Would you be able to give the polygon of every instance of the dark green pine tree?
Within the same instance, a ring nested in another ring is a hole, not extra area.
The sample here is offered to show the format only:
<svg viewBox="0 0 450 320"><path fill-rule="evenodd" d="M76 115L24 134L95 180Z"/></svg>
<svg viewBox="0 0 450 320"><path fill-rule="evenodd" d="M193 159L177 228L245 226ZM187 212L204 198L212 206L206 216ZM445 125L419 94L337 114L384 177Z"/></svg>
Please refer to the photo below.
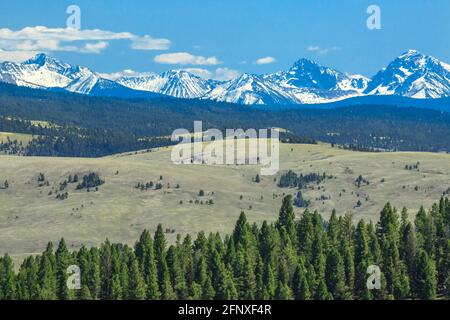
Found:
<svg viewBox="0 0 450 320"><path fill-rule="evenodd" d="M164 260L160 262L161 264L161 276L160 283L161 299L164 300L173 300L177 299L176 293L175 292L172 286L172 283L170 277L170 273L167 264L165 260Z"/></svg>
<svg viewBox="0 0 450 320"><path fill-rule="evenodd" d="M90 259L90 255L88 249L84 246L82 246L76 254L76 259L80 268L81 274L81 282L82 288L83 289L78 292L78 298L82 300L88 300L92 299L92 295L89 288L88 283L88 279Z"/></svg>
<svg viewBox="0 0 450 320"><path fill-rule="evenodd" d="M284 227L292 242L296 242L296 235L295 214L293 209L292 200L292 195L288 195L283 198L278 220L276 224L278 229Z"/></svg>
<svg viewBox="0 0 450 320"><path fill-rule="evenodd" d="M318 230L316 230L314 235L314 245L312 249L311 265L312 264L313 265L316 277L317 277L315 283L319 285L319 279L324 277L325 270L326 264L326 258L324 252L324 245L323 232Z"/></svg>
<svg viewBox="0 0 450 320"><path fill-rule="evenodd" d="M277 248L280 246L279 235L278 231L272 226L274 225L269 225L265 220L261 227L259 238L259 248L262 259L265 265L271 261L275 256Z"/></svg>
<svg viewBox="0 0 450 320"><path fill-rule="evenodd" d="M140 269L143 274L147 289L147 299L154 300L159 299L160 295L158 280L158 273L153 240L148 230L144 230L140 237L139 241L136 243L135 250L136 256L139 262Z"/></svg>
<svg viewBox="0 0 450 320"><path fill-rule="evenodd" d="M373 297L371 291L367 287L367 280L368 278L367 269L372 262L371 256L367 229L365 223L361 219L357 226L355 233L355 260L355 294L359 299L366 300L371 300Z"/></svg>
<svg viewBox="0 0 450 320"><path fill-rule="evenodd" d="M353 241L342 237L340 243L340 251L343 258L345 278L346 294L346 299L353 299L354 286L355 278L355 271L354 254Z"/></svg>
<svg viewBox="0 0 450 320"><path fill-rule="evenodd" d="M275 277L274 268L271 263L269 263L264 265L263 283L264 287L263 292L263 299L266 300L273 299L275 296L275 294L277 286Z"/></svg>
<svg viewBox="0 0 450 320"><path fill-rule="evenodd" d="M256 279L254 271L254 264L253 260L248 252L246 252L245 257L245 261L243 269L243 280L242 278L243 287L245 290L241 296L241 298L245 299L246 300L253 300L256 298L257 290L257 286Z"/></svg>
<svg viewBox="0 0 450 320"><path fill-rule="evenodd" d="M163 283L164 279L164 271L165 273L167 268L166 257L166 250L167 242L163 230L162 225L158 223L157 229L154 235L154 250L157 268L158 273L159 287L161 294L163 294L163 285L167 286L168 285ZM168 279L170 283L170 275L168 273Z"/></svg>
<svg viewBox="0 0 450 320"><path fill-rule="evenodd" d="M219 253L215 249L212 255L212 276L214 280L214 289L216 293L215 299L224 300L238 299L238 292L235 284L233 280L233 276L232 272L224 263Z"/></svg>
<svg viewBox="0 0 450 320"><path fill-rule="evenodd" d="M38 275L39 270L38 261L32 255L24 260L20 268L19 273L17 279L17 298L21 300L35 300L39 299L40 295L40 291Z"/></svg>
<svg viewBox="0 0 450 320"><path fill-rule="evenodd" d="M441 263L440 268L442 271L438 274L442 277L443 281L443 291L447 298L450 298L450 240L446 240L446 245L445 243L443 258L441 259Z"/></svg>
<svg viewBox="0 0 450 320"><path fill-rule="evenodd" d="M333 300L333 297L329 292L326 285L325 280L323 277L320 277L318 281L318 286L317 291L315 295L315 299L318 300Z"/></svg>
<svg viewBox="0 0 450 320"><path fill-rule="evenodd" d="M429 257L425 250L421 250L418 254L417 262L416 267L416 277L415 282L416 290L416 294L420 299L427 300L436 299L437 285L436 270L434 261Z"/></svg>
<svg viewBox="0 0 450 320"><path fill-rule="evenodd" d="M337 246L338 244L338 240L340 236L340 224L338 219L337 218L336 214L336 210L333 209L332 213L328 222L327 230L327 234L330 244L333 245Z"/></svg>
<svg viewBox="0 0 450 320"><path fill-rule="evenodd" d="M237 221L233 232L232 239L233 241L231 242L235 248L241 247L248 251L254 251L256 246L254 235L252 229L247 220L245 213L241 211L238 221Z"/></svg>
<svg viewBox="0 0 450 320"><path fill-rule="evenodd" d="M170 275L171 282L176 294L178 298L182 300L186 300L189 293L186 284L185 280L185 276L183 270L181 258L179 253L180 247L179 245L176 247L171 245L166 255L166 259Z"/></svg>
<svg viewBox="0 0 450 320"><path fill-rule="evenodd" d="M416 233L418 241L418 246L424 250L431 255L434 255L435 251L435 246L437 238L436 237L436 227L434 223L432 215L426 213L422 206L416 216L415 222L414 222L416 229Z"/></svg>
<svg viewBox="0 0 450 320"><path fill-rule="evenodd" d="M343 260L338 251L333 245L328 251L326 262L325 277L326 282L329 292L333 295L334 299L341 300L346 298L345 277L345 272L344 267Z"/></svg>
<svg viewBox="0 0 450 320"><path fill-rule="evenodd" d="M276 291L275 298L277 300L293 300L294 298L293 292L289 286L281 281L279 281L278 284Z"/></svg>
<svg viewBox="0 0 450 320"><path fill-rule="evenodd" d="M379 226L378 230L381 243L383 262L382 268L386 277L387 293L397 299L402 299L408 296L410 289L409 278L406 272L406 267L400 258L399 247L400 241L399 222L399 218L395 208L392 208L388 202L381 212Z"/></svg>
<svg viewBox="0 0 450 320"><path fill-rule="evenodd" d="M210 276L209 276L207 268L206 258L202 255L198 260L196 264L194 278L194 282L200 285L202 289L201 298L201 299L206 300L211 300L214 298L215 294L214 288L213 288Z"/></svg>
<svg viewBox="0 0 450 320"><path fill-rule="evenodd" d="M96 299L100 298L101 292L101 285L100 262L100 253L98 248L92 247L89 251L89 262L87 276L87 285L92 299Z"/></svg>
<svg viewBox="0 0 450 320"><path fill-rule="evenodd" d="M60 300L69 300L73 299L75 294L74 289L69 289L67 284L68 276L68 268L71 264L71 256L67 248L64 238L63 237L60 241L55 255L56 265L57 297Z"/></svg>
<svg viewBox="0 0 450 320"><path fill-rule="evenodd" d="M133 256L130 257L129 271L128 294L128 299L135 300L144 300L146 297L146 287L144 279L139 269L138 263L137 259Z"/></svg>
<svg viewBox="0 0 450 320"><path fill-rule="evenodd" d="M119 295L121 292L122 299L129 299L130 294L129 289L130 289L129 280L129 264L128 257L121 262L120 271L120 283L116 283L116 293L114 294ZM111 294L113 294L112 288L113 290L112 282L111 285ZM114 274L113 272L113 276L114 278Z"/></svg>
<svg viewBox="0 0 450 320"><path fill-rule="evenodd" d="M184 280L186 285L186 289L189 293L193 284L194 278L194 254L191 235L187 234L183 240L182 244L178 245L177 243L178 254L180 258L180 263L183 275Z"/></svg>
<svg viewBox="0 0 450 320"><path fill-rule="evenodd" d="M14 268L13 263L9 255L5 254L3 258L0 258L0 300L12 300L16 299L16 276L14 272Z"/></svg>
<svg viewBox="0 0 450 320"><path fill-rule="evenodd" d="M312 296L310 291L309 286L306 275L306 269L304 265L303 260L304 259L300 258L300 261L294 274L293 283L293 288L294 296L296 300L310 300Z"/></svg>
<svg viewBox="0 0 450 320"><path fill-rule="evenodd" d="M102 244L100 250L100 276L101 274L100 285L101 287L99 295L103 300L108 300L112 298L112 290L111 292L112 284L112 278L113 274L112 265L112 258L111 245L108 239L106 239L105 243Z"/></svg>
<svg viewBox="0 0 450 320"><path fill-rule="evenodd" d="M87 285L82 283L82 285L81 289L79 293L79 299L82 300L92 300L93 298L88 286Z"/></svg>
<svg viewBox="0 0 450 320"><path fill-rule="evenodd" d="M410 222L406 222L402 228L401 233L401 242L400 249L402 260L404 261L408 275L410 276L411 284L412 289L414 290L415 285L414 281L415 277L416 257L417 253L417 242L416 237L415 230L413 226Z"/></svg>
<svg viewBox="0 0 450 320"><path fill-rule="evenodd" d="M300 220L298 224L297 231L297 242L299 247L298 254L304 256L306 260L305 263L309 264L312 263L313 252L314 242L315 240L313 220L313 214L306 209Z"/></svg>
<svg viewBox="0 0 450 320"><path fill-rule="evenodd" d="M58 298L56 293L57 289L56 274L56 262L55 257L53 251L53 243L49 242L46 249L42 255L40 259L38 276L40 281L39 280L40 292L40 299L47 300L54 300Z"/></svg>

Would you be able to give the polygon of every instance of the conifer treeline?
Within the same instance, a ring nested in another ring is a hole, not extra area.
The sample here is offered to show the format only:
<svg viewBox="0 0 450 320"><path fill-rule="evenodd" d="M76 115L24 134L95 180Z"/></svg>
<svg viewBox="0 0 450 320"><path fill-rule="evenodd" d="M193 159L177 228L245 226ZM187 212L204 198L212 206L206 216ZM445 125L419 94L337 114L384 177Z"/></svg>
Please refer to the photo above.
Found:
<svg viewBox="0 0 450 320"><path fill-rule="evenodd" d="M133 248L123 244L112 244L107 240L99 247L83 248L70 253L63 238L55 252L51 242L41 256L27 258L15 274L11 258L7 255L0 259L0 299L406 299L410 298L431 299L450 297L450 201L444 198L427 212L421 207L413 222L408 221L406 209L399 214L389 203L382 209L378 224L361 220L355 226L350 215L337 216L335 211L327 222L318 213L306 211L297 221L293 212L291 195L283 199L278 221L272 224L264 222L261 227L247 223L244 212L240 216L232 234L222 239L220 235L200 232L194 241L189 234L182 240L179 236L175 244L168 246L163 229L160 224L153 237L147 230L143 232ZM371 265L378 265L381 270L381 290L371 290L367 288L367 268ZM68 290L66 283L68 278L67 267L76 264L81 270L81 290Z"/></svg>

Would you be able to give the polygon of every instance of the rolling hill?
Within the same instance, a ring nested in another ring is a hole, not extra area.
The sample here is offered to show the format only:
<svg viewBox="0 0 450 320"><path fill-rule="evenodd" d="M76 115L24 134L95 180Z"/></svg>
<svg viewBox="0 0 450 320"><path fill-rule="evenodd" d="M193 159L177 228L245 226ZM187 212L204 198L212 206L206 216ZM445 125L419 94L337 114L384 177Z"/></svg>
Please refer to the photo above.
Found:
<svg viewBox="0 0 450 320"><path fill-rule="evenodd" d="M324 173L334 176L318 185L312 184L302 192L305 199L311 201L310 210L317 210L327 218L334 207L339 214L353 213L354 218L375 219L385 202L389 201L398 208L406 206L412 216L420 206L430 207L432 203L437 201L450 186L450 154L400 152L390 153L372 153L356 152L332 148L328 145L296 145L282 144L280 151L280 171L275 177L263 176L260 183L252 182L259 171L259 167L245 165L237 166L175 165L170 162L170 148L109 156L97 159L0 156L0 181L9 180L9 189L0 189L0 254L8 252L18 259L28 254L42 251L48 240L56 241L63 236L71 248L78 248L81 244L92 245L98 244L107 237L111 240L133 243L145 227L153 231L158 223L171 230L167 235L172 242L176 233L194 233L202 230L229 233L241 211L245 211L251 222L274 221L277 217L280 204L283 194L297 194L298 190L291 188L281 188L277 186L281 175L290 169L299 174ZM98 191L77 190L76 183L70 183L60 192L61 183L77 173L81 177L90 172L96 172L106 182L98 187ZM137 183L161 183L162 189L142 190L136 188ZM356 180L360 175L370 184L357 186ZM68 191L68 199L57 200L55 195ZM38 182L39 173L43 173L48 184ZM301 214L305 208L296 208L296 215ZM406 170L405 166L413 167L418 164L418 169ZM200 190L204 190L205 196L199 196Z"/></svg>

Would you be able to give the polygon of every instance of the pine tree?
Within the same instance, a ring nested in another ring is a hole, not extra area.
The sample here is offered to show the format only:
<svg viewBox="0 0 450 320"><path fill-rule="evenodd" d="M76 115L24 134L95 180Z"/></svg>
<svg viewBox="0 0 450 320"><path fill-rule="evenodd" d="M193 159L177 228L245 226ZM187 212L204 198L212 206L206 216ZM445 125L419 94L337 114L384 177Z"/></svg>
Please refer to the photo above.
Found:
<svg viewBox="0 0 450 320"><path fill-rule="evenodd" d="M372 295L366 284L368 275L367 274L367 269L371 263L371 258L370 251L369 242L366 225L362 219L358 224L356 229L355 236L355 295L359 298L364 300L368 300L372 299Z"/></svg>
<svg viewBox="0 0 450 320"><path fill-rule="evenodd" d="M126 300L129 299L130 295L130 289L132 289L129 282L130 282L129 277L129 267L130 263L126 257L121 263L120 270L120 282L116 282L115 286L116 286L115 290L116 290L115 294L118 295L121 293L122 299ZM111 294L113 294L113 287L111 282ZM114 277L114 272L113 274L113 279Z"/></svg>
<svg viewBox="0 0 450 320"><path fill-rule="evenodd" d="M263 282L264 286L263 293L263 299L266 300L272 299L275 297L276 285L275 275L273 270L273 266L270 264L265 264L264 267L264 271Z"/></svg>
<svg viewBox="0 0 450 320"><path fill-rule="evenodd" d="M313 215L306 209L300 220L298 224L297 231L297 242L299 246L299 255L303 255L306 259L305 263L312 263L312 250L314 243L314 239L315 235L314 234Z"/></svg>
<svg viewBox="0 0 450 320"><path fill-rule="evenodd" d="M154 238L154 250L157 267L158 273L159 284L159 288L162 295L163 287L163 274L167 265L165 260L166 258L166 248L167 242L161 224L159 224L155 233ZM170 282L170 277L169 280Z"/></svg>
<svg viewBox="0 0 450 320"><path fill-rule="evenodd" d="M64 238L63 237L60 241L55 255L56 265L57 297L60 300L69 300L74 298L74 292L68 288L67 284L68 276L67 272L68 268L71 263L70 262L71 257L66 245Z"/></svg>
<svg viewBox="0 0 450 320"><path fill-rule="evenodd" d="M100 252L100 260L101 288L100 297L107 300L111 299L112 293L111 289L112 285L112 260L111 245L108 239L106 239L105 243L101 245Z"/></svg>
<svg viewBox="0 0 450 320"><path fill-rule="evenodd" d="M129 273L128 294L128 298L132 300L141 300L145 299L146 295L146 287L144 279L140 272L137 260L134 256L130 257Z"/></svg>
<svg viewBox="0 0 450 320"><path fill-rule="evenodd" d="M210 276L208 275L207 268L206 258L203 256L201 256L197 263L196 269L194 277L196 283L200 284L200 285L202 289L202 293L201 298L205 300L209 300L213 299L215 295L214 288L213 288Z"/></svg>
<svg viewBox="0 0 450 320"><path fill-rule="evenodd" d="M93 247L89 251L89 260L88 271L86 276L87 280L87 285L92 299L96 299L100 298L101 292L101 285L100 262L100 254L98 249Z"/></svg>
<svg viewBox="0 0 450 320"><path fill-rule="evenodd" d="M85 246L83 246L79 249L78 253L74 253L76 256L77 265L80 267L81 275L81 284L82 288L78 293L78 298L84 300L88 300L92 299L88 285L88 277L89 265L90 259L89 252ZM89 299L87 298L89 295Z"/></svg>
<svg viewBox="0 0 450 320"><path fill-rule="evenodd" d="M291 288L286 284L279 280L275 296L276 300L293 300L294 298Z"/></svg>
<svg viewBox="0 0 450 320"><path fill-rule="evenodd" d="M320 278L318 282L318 286L317 291L315 297L316 300L333 300L333 297L329 292L326 285L324 278Z"/></svg>
<svg viewBox="0 0 450 320"><path fill-rule="evenodd" d="M428 255L425 250L421 250L418 254L416 269L416 282L415 280L416 288L416 292L417 296L421 299L426 300L436 299L437 284L435 263Z"/></svg>
<svg viewBox="0 0 450 320"><path fill-rule="evenodd" d="M387 293L398 299L404 299L409 293L410 288L409 283L409 278L406 273L406 268L404 264L400 259L399 246L400 235L399 228L398 215L395 209L391 207L388 202L383 209L380 215L379 229L378 230L381 243L383 262L383 269L386 279L387 289Z"/></svg>
<svg viewBox="0 0 450 320"><path fill-rule="evenodd" d="M83 283L79 294L79 299L82 300L92 300L93 298L88 286L84 284Z"/></svg>
<svg viewBox="0 0 450 320"><path fill-rule="evenodd" d="M285 228L291 240L291 241L295 242L296 241L295 236L295 216L292 204L292 195L288 195L284 197L282 201L282 205L279 213L279 217L277 223L277 228L280 229L283 227Z"/></svg>
<svg viewBox="0 0 450 320"><path fill-rule="evenodd" d="M159 287L158 282L158 273L155 254L153 240L148 230L144 230L140 237L139 241L136 243L135 250L136 256L139 262L140 269L143 274L147 289L147 299L154 300L159 299L160 295Z"/></svg>
<svg viewBox="0 0 450 320"><path fill-rule="evenodd" d="M355 270L354 253L353 244L352 240L348 240L342 237L340 243L340 251L343 258L345 278L346 294L346 299L352 299L353 297L355 278Z"/></svg>
<svg viewBox="0 0 450 320"><path fill-rule="evenodd" d="M161 276L160 281L161 299L164 300L174 300L177 298L176 294L173 289L170 277L169 268L168 270L167 264L165 260L161 260Z"/></svg>
<svg viewBox="0 0 450 320"><path fill-rule="evenodd" d="M345 274L343 262L342 258L336 248L333 245L328 252L326 263L325 278L328 289L335 299L345 299Z"/></svg>
<svg viewBox="0 0 450 320"><path fill-rule="evenodd" d="M20 268L19 273L17 277L17 298L21 300L35 300L39 299L40 293L39 281L38 274L39 268L37 260L32 256L25 259Z"/></svg>
<svg viewBox="0 0 450 320"><path fill-rule="evenodd" d="M298 300L310 300L311 298L311 294L306 276L306 269L303 262L303 259L300 259L300 261L295 272L293 280L294 297Z"/></svg>
<svg viewBox="0 0 450 320"><path fill-rule="evenodd" d="M243 290L244 288L243 295L242 294L241 297L246 300L253 300L256 298L257 290L257 286L256 279L254 271L254 265L251 257L249 253L245 253L245 260L243 272L243 282L242 280L243 286Z"/></svg>
<svg viewBox="0 0 450 320"><path fill-rule="evenodd" d="M40 259L39 273L40 299L49 300L53 300L58 298L56 292L57 288L56 275L56 262L55 257L53 251L53 243L49 242L46 249L42 255Z"/></svg>
<svg viewBox="0 0 450 320"><path fill-rule="evenodd" d="M181 263L181 259L178 250L180 249L178 244L177 247L171 245L167 253L166 259L170 275L172 285L179 299L185 300L188 296L188 292L185 280L185 277Z"/></svg>
<svg viewBox="0 0 450 320"><path fill-rule="evenodd" d="M14 300L16 297L16 276L14 272L14 268L13 263L9 255L5 254L3 258L0 259L0 300L4 299L5 300Z"/></svg>

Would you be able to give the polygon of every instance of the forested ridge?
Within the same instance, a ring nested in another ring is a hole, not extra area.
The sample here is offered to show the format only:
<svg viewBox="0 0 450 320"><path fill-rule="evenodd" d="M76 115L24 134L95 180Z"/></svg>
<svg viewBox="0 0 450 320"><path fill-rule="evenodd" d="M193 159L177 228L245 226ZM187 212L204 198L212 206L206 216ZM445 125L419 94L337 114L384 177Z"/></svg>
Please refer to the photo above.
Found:
<svg viewBox="0 0 450 320"><path fill-rule="evenodd" d="M388 203L382 210L378 223L360 221L354 224L351 215L338 216L334 211L327 222L316 212L305 211L297 220L293 211L291 195L283 199L278 219L275 223L264 223L260 226L248 222L244 213L240 215L233 232L223 238L217 233L206 234L200 231L194 240L189 234L168 247L162 225L158 225L154 235L145 229L133 248L124 244L111 243L107 240L99 247L83 248L70 252L63 238L55 249L50 242L42 255L27 257L16 274L10 257L6 255L0 259L0 299L259 299L322 299L442 299L450 297L450 200L442 199L427 212L422 207L411 222L405 208L400 213ZM69 290L66 285L68 275L66 271L69 265L77 265L81 270L81 290ZM368 277L367 268L375 264L381 268L381 290L369 290L366 285Z"/></svg>
<svg viewBox="0 0 450 320"><path fill-rule="evenodd" d="M394 105L376 105L370 104L350 105L332 109L310 108L275 110L262 107L253 107L208 101L161 98L126 100L109 98L89 97L81 95L45 91L0 84L0 131L12 131L5 129L14 125L15 132L28 133L38 129L26 128L25 122L13 124L6 119L35 120L47 121L61 128L46 130L50 135L52 140L38 142L34 149L29 152L34 155L94 156L134 150L140 139L171 135L174 129L183 128L193 130L194 121L203 120L203 129L214 128L222 130L233 128L254 129L274 127L284 128L306 141L322 141L345 146L357 150L450 151L450 112ZM67 139L74 148L61 151L61 139ZM76 130L83 130L85 134L76 134Z"/></svg>

